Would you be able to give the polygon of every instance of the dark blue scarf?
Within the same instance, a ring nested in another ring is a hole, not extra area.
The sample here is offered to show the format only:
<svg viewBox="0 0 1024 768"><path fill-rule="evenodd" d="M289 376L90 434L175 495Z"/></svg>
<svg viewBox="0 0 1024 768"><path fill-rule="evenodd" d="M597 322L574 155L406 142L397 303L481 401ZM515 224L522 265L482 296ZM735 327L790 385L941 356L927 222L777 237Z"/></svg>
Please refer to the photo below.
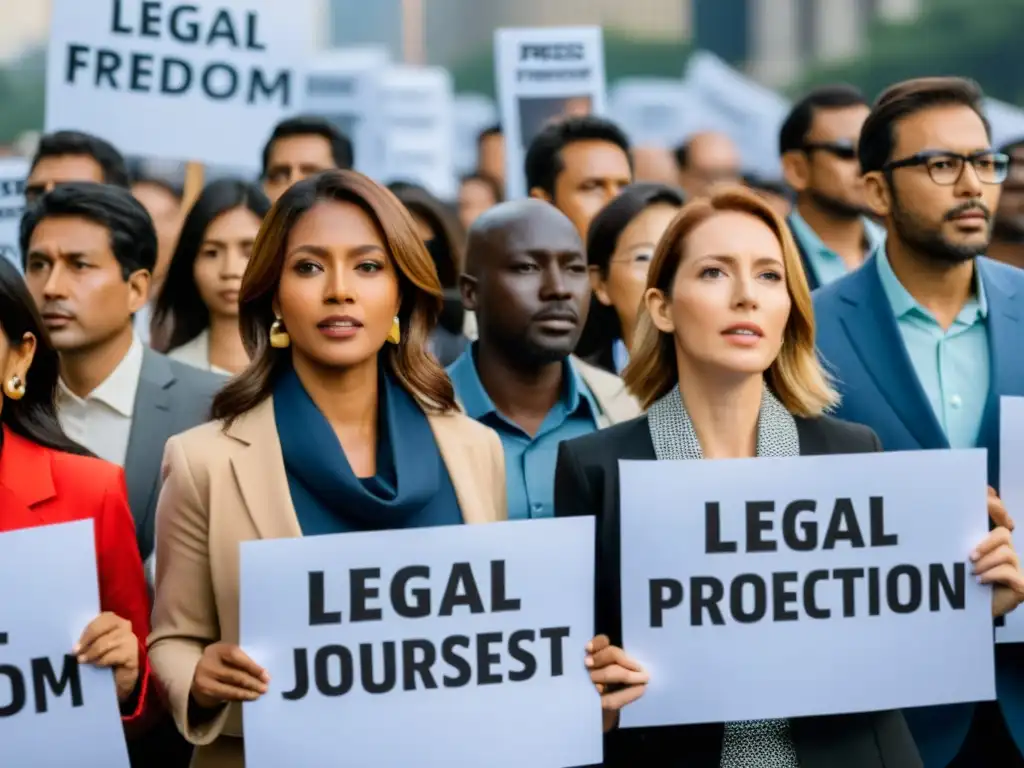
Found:
<svg viewBox="0 0 1024 768"><path fill-rule="evenodd" d="M276 382L273 395L275 419L284 459L291 497L304 535L421 527L462 523L462 519L455 493L426 416L415 400L387 372L380 375L376 463L376 475L369 478L356 478L332 427L310 397L291 368Z"/></svg>

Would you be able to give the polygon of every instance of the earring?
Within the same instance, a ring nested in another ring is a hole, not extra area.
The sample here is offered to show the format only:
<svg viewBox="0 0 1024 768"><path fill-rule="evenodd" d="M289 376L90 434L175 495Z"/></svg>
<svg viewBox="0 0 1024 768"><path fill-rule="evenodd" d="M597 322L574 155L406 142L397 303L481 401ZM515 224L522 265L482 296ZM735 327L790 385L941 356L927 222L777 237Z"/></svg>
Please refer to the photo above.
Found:
<svg viewBox="0 0 1024 768"><path fill-rule="evenodd" d="M25 382L17 375L12 375L10 379L4 383L4 392L8 398L14 401L22 399L26 392Z"/></svg>
<svg viewBox="0 0 1024 768"><path fill-rule="evenodd" d="M400 322L398 315L393 318L393 323L390 329L387 337L387 341L393 344L398 345L401 339Z"/></svg>
<svg viewBox="0 0 1024 768"><path fill-rule="evenodd" d="M283 349L289 347L290 343L290 338L280 318L276 318L272 325L271 324L269 339L271 347L278 349Z"/></svg>

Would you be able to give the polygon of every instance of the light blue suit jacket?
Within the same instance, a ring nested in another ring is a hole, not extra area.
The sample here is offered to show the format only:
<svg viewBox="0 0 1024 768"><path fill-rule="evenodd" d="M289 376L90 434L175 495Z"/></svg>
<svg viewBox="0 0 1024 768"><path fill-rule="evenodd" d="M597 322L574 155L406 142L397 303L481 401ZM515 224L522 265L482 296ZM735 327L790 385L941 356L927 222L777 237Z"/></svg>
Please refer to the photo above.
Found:
<svg viewBox="0 0 1024 768"><path fill-rule="evenodd" d="M878 434L885 450L949 449L948 441L918 380L874 264L870 263L813 294L819 350L826 366L835 377L843 401L835 416L871 427ZM991 385L976 446L988 449L989 484L999 488L999 396L1006 395L1024 396L1024 271L979 256L975 262L989 305L987 322L991 364ZM970 726L974 704L906 710L905 714L927 768L945 768L959 752ZM1017 746L1024 752L1024 645L997 646L997 688L1000 705Z"/></svg>

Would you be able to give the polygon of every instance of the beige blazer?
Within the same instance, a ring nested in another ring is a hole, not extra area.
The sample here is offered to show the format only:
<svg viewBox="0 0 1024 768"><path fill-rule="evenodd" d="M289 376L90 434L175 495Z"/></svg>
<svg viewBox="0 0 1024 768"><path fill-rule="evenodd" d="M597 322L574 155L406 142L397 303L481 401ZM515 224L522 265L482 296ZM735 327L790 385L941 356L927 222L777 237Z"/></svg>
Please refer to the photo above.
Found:
<svg viewBox="0 0 1024 768"><path fill-rule="evenodd" d="M189 694L196 667L206 646L216 641L239 643L239 545L241 541L302 536L290 497L271 399L267 400L224 430L221 422L210 422L168 440L163 464L164 482L157 509L156 590L151 634L148 640L149 658L154 672L165 687L176 724L186 739L197 746L192 768L244 768L241 705L231 704L212 720L196 724L188 718ZM465 523L488 523L507 519L504 458L500 442L495 432L461 414L428 415L440 453L448 470Z"/></svg>
<svg viewBox="0 0 1024 768"><path fill-rule="evenodd" d="M589 389L601 410L598 419L598 426L602 428L638 417L642 414L642 409L634 397L627 391L621 378L585 362L580 358L573 356L571 362Z"/></svg>

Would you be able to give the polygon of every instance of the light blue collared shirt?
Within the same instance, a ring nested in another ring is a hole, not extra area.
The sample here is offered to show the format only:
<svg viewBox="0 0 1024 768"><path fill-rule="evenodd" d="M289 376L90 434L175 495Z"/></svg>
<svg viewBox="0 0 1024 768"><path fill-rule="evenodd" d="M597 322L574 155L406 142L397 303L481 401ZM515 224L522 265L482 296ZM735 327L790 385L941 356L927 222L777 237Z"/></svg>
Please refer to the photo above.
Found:
<svg viewBox="0 0 1024 768"><path fill-rule="evenodd" d="M984 287L976 274L976 296L967 301L948 330L944 330L929 310L920 305L898 280L883 249L878 249L875 260L883 288L897 321L900 332L914 369L940 425L943 429L951 448L971 448L976 446L988 395L990 379L990 354L986 321L988 310Z"/></svg>
<svg viewBox="0 0 1024 768"><path fill-rule="evenodd" d="M598 429L597 419L600 409L582 378L569 359L564 362L563 395L548 414L535 436L531 436L500 413L484 388L476 368L474 343L446 370L454 386L455 392L467 415L496 431L502 443L505 458L508 507L508 518L512 520L554 517L554 477L558 446L562 442L594 432Z"/></svg>
<svg viewBox="0 0 1024 768"><path fill-rule="evenodd" d="M789 217L790 228L794 236L802 246L819 285L824 286L846 275L848 271L846 264L838 254L827 246L819 236L794 208ZM867 218L862 218L866 242L866 255L870 255L884 244L887 234L884 229Z"/></svg>

